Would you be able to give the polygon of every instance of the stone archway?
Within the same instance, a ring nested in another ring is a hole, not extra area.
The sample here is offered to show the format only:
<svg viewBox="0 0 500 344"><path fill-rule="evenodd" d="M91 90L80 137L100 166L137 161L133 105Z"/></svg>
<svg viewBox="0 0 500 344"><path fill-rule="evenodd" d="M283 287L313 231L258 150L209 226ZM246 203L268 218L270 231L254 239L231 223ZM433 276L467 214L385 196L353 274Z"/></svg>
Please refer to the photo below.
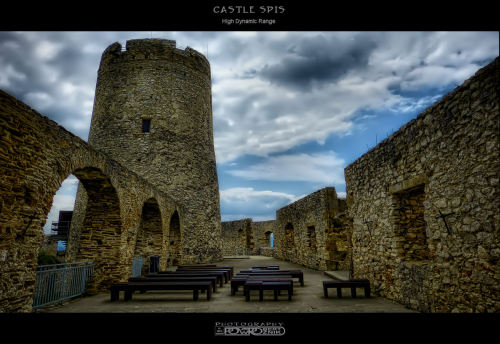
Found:
<svg viewBox="0 0 500 344"><path fill-rule="evenodd" d="M80 215L74 214L68 240L67 252L70 256L67 261L92 260L96 264L87 292L105 291L110 283L118 282L129 275L131 258L135 243L135 231L139 226L144 200L154 197L163 209L175 209L176 205L169 196L95 148L13 97L0 90L0 185L0 308L0 312L31 312L37 267L37 254L43 239L43 228L52 205L54 196L65 179L72 173L80 180L79 191L84 195L81 207L75 204L75 210L81 210Z"/></svg>
<svg viewBox="0 0 500 344"><path fill-rule="evenodd" d="M152 256L161 256L163 236L161 214L158 202L153 198L149 198L144 204L142 211L138 232L137 232L134 256L140 256L145 258L142 270L142 274L147 273L149 268L149 258Z"/></svg>
<svg viewBox="0 0 500 344"><path fill-rule="evenodd" d="M264 238L264 247L273 247L274 241L274 234L272 231L268 231L264 233L265 237Z"/></svg>
<svg viewBox="0 0 500 344"><path fill-rule="evenodd" d="M182 238L180 224L180 219L177 210L172 214L170 221L169 230L169 238L170 254L169 261L166 263L169 265L177 265L181 263L181 258Z"/></svg>

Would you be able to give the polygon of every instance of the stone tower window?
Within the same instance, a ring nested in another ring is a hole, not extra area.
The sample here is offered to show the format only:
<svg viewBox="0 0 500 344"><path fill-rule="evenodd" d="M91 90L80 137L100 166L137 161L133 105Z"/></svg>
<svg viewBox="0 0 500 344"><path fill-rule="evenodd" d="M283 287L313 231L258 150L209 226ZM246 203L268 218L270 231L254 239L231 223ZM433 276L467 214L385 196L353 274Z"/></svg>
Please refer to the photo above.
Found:
<svg viewBox="0 0 500 344"><path fill-rule="evenodd" d="M424 185L419 185L394 194L395 215L396 223L396 236L398 243L398 248L400 256L405 260L410 261L420 261L429 259L429 249L427 244L426 227L426 223L424 217L424 207L423 203L425 198Z"/></svg>
<svg viewBox="0 0 500 344"><path fill-rule="evenodd" d="M151 123L151 119L143 119L142 122L142 132L145 133L150 133Z"/></svg>

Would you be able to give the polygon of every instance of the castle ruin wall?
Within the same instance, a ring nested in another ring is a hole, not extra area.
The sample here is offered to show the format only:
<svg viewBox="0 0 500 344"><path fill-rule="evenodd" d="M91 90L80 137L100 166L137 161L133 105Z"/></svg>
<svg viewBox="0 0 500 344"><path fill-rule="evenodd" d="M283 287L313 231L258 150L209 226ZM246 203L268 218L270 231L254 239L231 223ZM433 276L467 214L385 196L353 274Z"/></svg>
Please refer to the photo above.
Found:
<svg viewBox="0 0 500 344"><path fill-rule="evenodd" d="M350 265L350 231L349 222L345 215L345 201L338 198L334 187L328 187L319 190L276 211L275 239L276 257L317 270L348 270Z"/></svg>
<svg viewBox="0 0 500 344"><path fill-rule="evenodd" d="M35 282L38 252L43 240L43 228L55 194L69 174L74 174L84 186L90 202L85 212L83 229L77 236L78 244L75 248L76 260L94 260L95 270L87 292L92 293L107 289L110 283L126 280L131 275L132 261L144 206L148 200L155 200L161 210L162 243L156 254L166 256L168 252L168 223L173 212L178 211L183 226L184 209L165 193L157 190L154 186L84 141L5 92L0 91L0 291L0 312L31 312Z"/></svg>
<svg viewBox="0 0 500 344"><path fill-rule="evenodd" d="M500 199L499 176L500 167L499 130L499 60L498 58L461 85L357 160L345 168L347 188L348 211L353 220L353 245L354 277L370 279L375 294L392 299L418 311L429 312L500 312Z"/></svg>

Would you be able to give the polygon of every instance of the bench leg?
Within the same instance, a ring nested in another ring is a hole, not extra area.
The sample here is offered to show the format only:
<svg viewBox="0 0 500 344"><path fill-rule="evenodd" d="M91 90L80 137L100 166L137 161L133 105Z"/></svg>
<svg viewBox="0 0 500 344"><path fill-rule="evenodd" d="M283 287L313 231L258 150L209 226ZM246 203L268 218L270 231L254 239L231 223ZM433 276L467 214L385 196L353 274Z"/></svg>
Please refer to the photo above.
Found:
<svg viewBox="0 0 500 344"><path fill-rule="evenodd" d="M236 289L236 287L231 287L231 296L234 296L236 292L237 287Z"/></svg>
<svg viewBox="0 0 500 344"><path fill-rule="evenodd" d="M132 297L133 291L129 290L127 290L125 291L124 300L127 301L128 301L132 299Z"/></svg>
<svg viewBox="0 0 500 344"><path fill-rule="evenodd" d="M370 296L370 286L368 286L364 288L365 293L365 297L369 298Z"/></svg>
<svg viewBox="0 0 500 344"><path fill-rule="evenodd" d="M351 296L354 298L356 298L356 287L352 287L351 290Z"/></svg>
<svg viewBox="0 0 500 344"><path fill-rule="evenodd" d="M211 299L212 291L211 287L209 286L207 290L207 301L209 301Z"/></svg>
<svg viewBox="0 0 500 344"><path fill-rule="evenodd" d="M193 300L196 301L198 300L198 291L199 290L195 289L193 291Z"/></svg>
<svg viewBox="0 0 500 344"><path fill-rule="evenodd" d="M250 301L250 290L248 288L244 288L245 299L246 301Z"/></svg>
<svg viewBox="0 0 500 344"><path fill-rule="evenodd" d="M278 289L274 289L274 300L277 301L278 297L279 291Z"/></svg>
<svg viewBox="0 0 500 344"><path fill-rule="evenodd" d="M259 301L263 301L263 290L261 287L259 290Z"/></svg>
<svg viewBox="0 0 500 344"><path fill-rule="evenodd" d="M303 277L300 277L300 282L301 286L304 286L304 282Z"/></svg>
<svg viewBox="0 0 500 344"><path fill-rule="evenodd" d="M342 291L341 289L343 288L337 287L337 294L338 298L341 298L342 296Z"/></svg>
<svg viewBox="0 0 500 344"><path fill-rule="evenodd" d="M119 299L119 290L111 290L111 295L110 300L111 302L116 301Z"/></svg>
<svg viewBox="0 0 500 344"><path fill-rule="evenodd" d="M288 290L288 300L291 301L293 293L293 287L290 287Z"/></svg>

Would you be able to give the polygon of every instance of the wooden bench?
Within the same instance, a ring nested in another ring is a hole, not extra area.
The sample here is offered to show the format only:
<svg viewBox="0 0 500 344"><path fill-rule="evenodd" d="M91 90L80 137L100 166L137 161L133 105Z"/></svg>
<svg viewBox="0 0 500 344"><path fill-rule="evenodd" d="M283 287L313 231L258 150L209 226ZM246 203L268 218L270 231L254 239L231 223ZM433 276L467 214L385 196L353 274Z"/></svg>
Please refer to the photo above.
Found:
<svg viewBox="0 0 500 344"><path fill-rule="evenodd" d="M226 284L233 276L233 275L229 269L209 268L177 268L176 272L213 272L215 271L224 273L224 280Z"/></svg>
<svg viewBox="0 0 500 344"><path fill-rule="evenodd" d="M228 280L232 278L233 274L233 267L179 267L178 266L177 271L223 271L227 273L228 279Z"/></svg>
<svg viewBox="0 0 500 344"><path fill-rule="evenodd" d="M288 294L288 298L289 302L292 298L293 292L293 281L289 280L247 280L244 285L245 300L248 301L250 300L250 290L259 290L259 301L263 301L263 294L264 290L274 290L274 300L277 301L279 292L282 290L287 290Z"/></svg>
<svg viewBox="0 0 500 344"><path fill-rule="evenodd" d="M252 269L255 270L279 270L279 265L271 265L267 266L253 266Z"/></svg>
<svg viewBox="0 0 500 344"><path fill-rule="evenodd" d="M301 270L260 270L254 269L252 270L242 270L237 274L250 274L248 275L257 274L279 274L292 275L292 278L298 278L301 285L302 286L304 286L304 282L303 273Z"/></svg>
<svg viewBox="0 0 500 344"><path fill-rule="evenodd" d="M198 277L188 276L190 277L180 277L173 275L158 276L156 275L147 275L147 277L133 277L128 279L129 282L189 282L206 281L210 281L212 284L212 291L215 292L217 291L217 277L206 276Z"/></svg>
<svg viewBox="0 0 500 344"><path fill-rule="evenodd" d="M278 280L280 279L291 280L292 276L290 275L285 275L281 274L279 275L238 275L234 277L231 281L231 296L234 296L238 290L240 286L244 286L245 282L248 280Z"/></svg>
<svg viewBox="0 0 500 344"><path fill-rule="evenodd" d="M119 291L125 291L124 300L126 301L131 300L134 291L163 290L193 290L193 300L198 300L198 294L199 290L206 291L207 293L207 300L210 300L212 293L212 282L208 281L199 281L197 282L125 282L112 284L110 288L111 296L111 301L115 301L119 299Z"/></svg>
<svg viewBox="0 0 500 344"><path fill-rule="evenodd" d="M180 265L182 266L177 266L177 270L184 269L209 269L207 270L214 269L221 269L233 271L233 266L226 266L208 265Z"/></svg>
<svg viewBox="0 0 500 344"><path fill-rule="evenodd" d="M340 299L342 297L342 293L341 288L351 288L351 293L352 297L356 298L356 288L364 288L365 297L370 297L370 284L369 280L365 279L352 279L347 281L339 280L333 280L323 281L324 298L328 298L328 288L337 288L337 295Z"/></svg>
<svg viewBox="0 0 500 344"><path fill-rule="evenodd" d="M214 276L216 277L220 287L223 287L223 284L225 279L224 272L220 271L221 272L207 272L187 271L159 271L158 273L154 274L148 274L147 277L155 275L162 276L166 276L189 277L195 277Z"/></svg>
<svg viewBox="0 0 500 344"><path fill-rule="evenodd" d="M211 265L213 264L208 264L204 265L181 265L177 267L216 267L216 265L215 264Z"/></svg>

